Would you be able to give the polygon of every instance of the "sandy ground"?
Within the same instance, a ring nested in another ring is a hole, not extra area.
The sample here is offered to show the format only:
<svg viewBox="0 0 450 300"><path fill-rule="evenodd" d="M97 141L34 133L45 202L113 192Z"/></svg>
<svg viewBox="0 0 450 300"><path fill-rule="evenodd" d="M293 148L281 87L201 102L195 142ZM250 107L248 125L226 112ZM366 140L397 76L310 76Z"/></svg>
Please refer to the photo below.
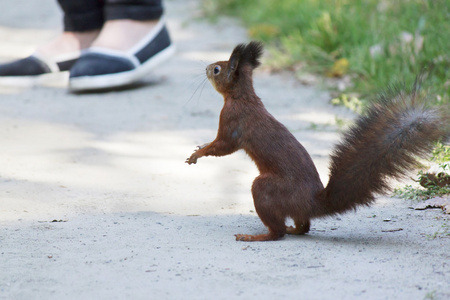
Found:
<svg viewBox="0 0 450 300"><path fill-rule="evenodd" d="M316 220L309 236L289 236L278 242L251 243L235 242L233 233L261 234L266 231L254 211L250 190L251 182L258 172L250 159L240 152L224 158L202 158L196 166L183 163L197 145L211 141L215 136L222 99L205 80L204 69L207 63L227 58L235 44L248 40L244 30L228 19L212 24L197 20L198 1L167 0L166 5L169 28L178 48L177 55L136 88L103 93L72 95L62 86L26 88L0 87L0 299L426 299L450 299L450 238L440 233L448 217L439 210L414 211L406 201L393 198L379 198L376 205L336 218ZM260 70L255 75L256 90L270 111L288 127L310 152L319 169L322 178L326 183L328 154L338 138L335 118L352 118L350 112L329 106L327 93L296 83L289 74L270 75ZM53 1L17 0L13 2L0 0L0 56L3 61L28 55L36 45L58 33L61 15Z"/></svg>

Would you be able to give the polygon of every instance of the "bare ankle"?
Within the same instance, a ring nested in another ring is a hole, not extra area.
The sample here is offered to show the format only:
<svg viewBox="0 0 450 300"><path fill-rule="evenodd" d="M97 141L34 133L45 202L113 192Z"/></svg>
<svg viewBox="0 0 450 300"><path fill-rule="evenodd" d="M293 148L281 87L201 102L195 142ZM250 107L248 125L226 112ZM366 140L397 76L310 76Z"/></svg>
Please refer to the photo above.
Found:
<svg viewBox="0 0 450 300"><path fill-rule="evenodd" d="M93 30L95 31L79 32L74 32L72 33L76 36L75 37L79 42L79 44L80 50L85 49L91 47L92 44L98 36L100 32L100 30Z"/></svg>
<svg viewBox="0 0 450 300"><path fill-rule="evenodd" d="M130 49L149 33L157 24L159 20L140 21L125 19L121 20L112 20L105 22L105 23L98 37L91 46L96 47L102 47L122 51L126 51Z"/></svg>
<svg viewBox="0 0 450 300"><path fill-rule="evenodd" d="M52 40L47 43L40 46L35 51L47 57L54 57L65 54L77 52L84 49L89 48L97 37L100 31L98 30L92 30L94 31L80 32L62 32L59 36Z"/></svg>

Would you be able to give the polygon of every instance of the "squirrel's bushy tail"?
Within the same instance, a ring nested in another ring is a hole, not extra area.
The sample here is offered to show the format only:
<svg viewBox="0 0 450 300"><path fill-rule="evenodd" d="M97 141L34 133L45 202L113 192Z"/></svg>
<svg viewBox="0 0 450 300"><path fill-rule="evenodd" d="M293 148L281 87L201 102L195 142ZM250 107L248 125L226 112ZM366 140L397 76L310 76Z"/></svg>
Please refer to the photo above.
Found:
<svg viewBox="0 0 450 300"><path fill-rule="evenodd" d="M448 125L449 121L448 111L441 109L427 107L424 96L420 93L420 82L418 79L410 92L392 88L386 93L380 96L379 101L370 108L367 113L359 118L354 126L345 133L342 141L335 149L331 156L330 177L328 185L318 196L322 208L318 212L317 217L341 213L361 205L370 205L374 200L374 194L389 191L388 178L398 178L404 175L416 166L416 158L428 155L433 147L433 142L449 137Z"/></svg>

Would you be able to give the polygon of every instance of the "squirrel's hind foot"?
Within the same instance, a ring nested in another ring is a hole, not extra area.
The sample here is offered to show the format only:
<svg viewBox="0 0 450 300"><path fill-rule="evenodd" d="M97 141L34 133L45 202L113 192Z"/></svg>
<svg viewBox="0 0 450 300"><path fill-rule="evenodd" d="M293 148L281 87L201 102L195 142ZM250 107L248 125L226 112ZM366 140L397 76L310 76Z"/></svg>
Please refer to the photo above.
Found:
<svg viewBox="0 0 450 300"><path fill-rule="evenodd" d="M279 239L284 236L282 235L275 234L271 233L267 233L269 234L252 235L242 234L237 234L235 235L236 239L236 241L244 241L248 242L263 241L274 241Z"/></svg>

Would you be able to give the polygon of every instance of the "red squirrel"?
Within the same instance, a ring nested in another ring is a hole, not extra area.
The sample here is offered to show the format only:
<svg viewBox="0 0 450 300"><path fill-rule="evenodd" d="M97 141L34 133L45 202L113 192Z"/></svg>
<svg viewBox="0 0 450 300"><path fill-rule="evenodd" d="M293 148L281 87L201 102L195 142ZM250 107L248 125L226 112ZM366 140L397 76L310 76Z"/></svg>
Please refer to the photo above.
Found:
<svg viewBox="0 0 450 300"><path fill-rule="evenodd" d="M206 71L207 78L224 99L224 105L221 111L217 136L211 143L200 146L185 162L194 165L201 156L225 156L242 148L256 164L260 174L254 181L251 189L257 214L269 230L267 234L254 235L236 234L236 241L267 241L280 239L286 234L306 234L310 229L310 219L339 214L355 209L361 205L371 205L374 201L374 194L386 192L388 188L387 179L401 177L416 165L416 157L424 157L432 148L433 142L448 137L448 114L436 109L426 107L419 91L419 84L417 80L410 93L392 90L386 94L381 96L378 102L370 107L343 136L342 141L336 147L331 156L330 178L325 189L310 155L285 126L275 119L265 108L259 97L255 94L252 77L253 70L259 66L263 48L261 43L253 41L247 44L240 44L235 47L228 61L219 61L207 66ZM296 226L286 227L286 218L291 218Z"/></svg>

